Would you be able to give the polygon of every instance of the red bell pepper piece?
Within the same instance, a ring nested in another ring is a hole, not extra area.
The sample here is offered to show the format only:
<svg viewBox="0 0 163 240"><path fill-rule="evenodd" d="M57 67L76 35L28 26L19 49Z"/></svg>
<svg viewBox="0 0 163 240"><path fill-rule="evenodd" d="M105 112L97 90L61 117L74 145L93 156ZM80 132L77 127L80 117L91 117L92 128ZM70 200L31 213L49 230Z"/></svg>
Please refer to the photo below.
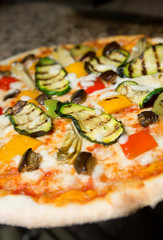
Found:
<svg viewBox="0 0 163 240"><path fill-rule="evenodd" d="M0 89L5 90L9 90L10 89L10 85L11 83L19 81L19 80L13 77L2 77L0 80Z"/></svg>
<svg viewBox="0 0 163 240"><path fill-rule="evenodd" d="M95 84L92 86L83 87L81 83L79 83L79 86L84 89L84 91L88 94L89 94L97 90L99 90L105 88L105 87L104 83L100 80L101 79L97 77L95 81L91 81Z"/></svg>
<svg viewBox="0 0 163 240"><path fill-rule="evenodd" d="M0 106L0 115L2 115L2 112L3 110Z"/></svg>
<svg viewBox="0 0 163 240"><path fill-rule="evenodd" d="M120 144L121 147L126 157L126 158L131 159L143 153L156 147L157 147L157 143L153 137L148 133L146 131L142 131L137 133L136 133L129 136L127 142L123 144Z"/></svg>

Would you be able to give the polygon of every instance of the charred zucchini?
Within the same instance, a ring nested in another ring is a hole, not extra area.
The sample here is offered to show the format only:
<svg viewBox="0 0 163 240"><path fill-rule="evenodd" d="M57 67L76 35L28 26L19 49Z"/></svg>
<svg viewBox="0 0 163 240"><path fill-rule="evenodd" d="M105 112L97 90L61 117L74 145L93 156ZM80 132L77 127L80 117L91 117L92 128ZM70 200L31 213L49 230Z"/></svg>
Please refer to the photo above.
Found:
<svg viewBox="0 0 163 240"><path fill-rule="evenodd" d="M158 116L163 116L163 93L161 93L157 98L155 102L154 101L153 110Z"/></svg>
<svg viewBox="0 0 163 240"><path fill-rule="evenodd" d="M91 47L87 45L82 44L78 44L76 45L72 48L70 50L71 55L76 59L78 60L86 54L91 51L91 52L95 50Z"/></svg>
<svg viewBox="0 0 163 240"><path fill-rule="evenodd" d="M25 135L33 137L39 137L46 134L48 132L52 129L52 121L40 108L35 106L33 103L29 103L25 101L18 101L14 107L13 108L9 108L6 113L14 127L15 130L19 133L23 135Z"/></svg>
<svg viewBox="0 0 163 240"><path fill-rule="evenodd" d="M161 42L160 44L154 45L147 48L140 56L125 64L121 66L117 69L118 73L121 77L125 77L125 76L133 78L142 76L143 75L148 75L157 73L163 71L163 45Z"/></svg>
<svg viewBox="0 0 163 240"><path fill-rule="evenodd" d="M121 49L114 49L116 50L112 50L109 55L105 56L100 56L96 58L94 58L89 61L85 62L85 68L88 73L92 73L91 72L95 73L99 73L104 72L108 70L117 70L115 69L119 66L128 58L129 54L129 53Z"/></svg>
<svg viewBox="0 0 163 240"><path fill-rule="evenodd" d="M106 114L102 111L101 115L97 115L96 110L91 108L72 103L66 103L64 104L58 104L58 106L57 113L61 115L60 116L72 119L80 135L87 139L87 140L105 145L108 145L115 142L120 136L123 132L123 128L121 122L119 122L114 118L110 115Z"/></svg>
<svg viewBox="0 0 163 240"><path fill-rule="evenodd" d="M152 106L153 103L157 97L163 90L163 88L152 89L152 90L147 87L140 85L133 81L125 81L121 83L120 83L116 89L117 92L128 97L128 98L136 104L139 105L140 108L144 108L147 107Z"/></svg>
<svg viewBox="0 0 163 240"><path fill-rule="evenodd" d="M39 90L48 94L49 95L56 95L60 96L65 94L70 90L69 81L64 77L68 74L66 72L62 67L62 66L55 61L47 57L43 58L41 58L36 66L36 71L35 75L36 79L36 85Z"/></svg>

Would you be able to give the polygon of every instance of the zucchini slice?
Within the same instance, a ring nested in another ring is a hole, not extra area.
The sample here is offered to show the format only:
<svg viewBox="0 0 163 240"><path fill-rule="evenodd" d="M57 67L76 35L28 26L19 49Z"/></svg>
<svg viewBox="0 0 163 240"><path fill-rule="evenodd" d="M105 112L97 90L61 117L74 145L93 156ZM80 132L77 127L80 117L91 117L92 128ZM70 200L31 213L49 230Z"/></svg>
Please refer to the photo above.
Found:
<svg viewBox="0 0 163 240"><path fill-rule="evenodd" d="M139 105L140 108L143 108L148 107L153 105L153 103L157 97L163 90L163 88L152 89L152 90L145 86L139 85L134 81L123 81L125 82L120 83L116 89L117 92L128 97L132 101L136 104Z"/></svg>
<svg viewBox="0 0 163 240"><path fill-rule="evenodd" d="M66 94L70 89L69 82L65 77L67 74L63 67L54 60L47 57L43 58L40 58L40 59L36 66L36 71L35 75L36 79L36 85L39 90L49 95L56 95L60 96Z"/></svg>
<svg viewBox="0 0 163 240"><path fill-rule="evenodd" d="M147 75L154 74L159 72L163 72L163 44L161 43L149 47L138 57L127 63L121 66L117 69L118 73L121 77L129 77L133 78L142 76L143 75Z"/></svg>
<svg viewBox="0 0 163 240"><path fill-rule="evenodd" d="M43 110L31 103L24 101L18 101L14 107L13 108L9 108L6 113L14 127L15 130L19 133L23 135L25 135L33 137L39 137L46 134L47 133L52 129L52 121L43 111Z"/></svg>
<svg viewBox="0 0 163 240"><path fill-rule="evenodd" d="M110 115L104 113L104 111L101 115L97 115L95 109L76 104L72 103L60 103L59 105L58 103L57 113L61 116L63 117L72 119L80 135L92 142L99 143L99 144L108 145L114 143L120 136L123 132L123 130L122 123L118 121L113 117Z"/></svg>
<svg viewBox="0 0 163 240"><path fill-rule="evenodd" d="M101 56L97 57L85 62L85 68L88 73L92 73L91 72L95 73L99 73L104 72L108 70L116 70L116 68L126 61L129 55L129 53L124 50L120 49L116 49L112 51L111 52L109 55L105 56Z"/></svg>

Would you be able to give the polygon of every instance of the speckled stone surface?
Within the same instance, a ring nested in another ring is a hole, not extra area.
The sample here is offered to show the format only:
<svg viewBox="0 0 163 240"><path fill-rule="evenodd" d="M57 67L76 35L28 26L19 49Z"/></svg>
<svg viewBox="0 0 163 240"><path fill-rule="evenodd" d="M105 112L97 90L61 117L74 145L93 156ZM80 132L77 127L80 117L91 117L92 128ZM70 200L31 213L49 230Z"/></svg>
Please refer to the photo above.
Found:
<svg viewBox="0 0 163 240"><path fill-rule="evenodd" d="M157 19L127 15L106 11L105 13L97 11L79 12L71 8L56 4L55 2L40 2L21 2L8 5L0 5L0 60L15 54L41 46L46 45L48 46L63 43L77 43L83 41L112 35L125 34L129 35L143 33L152 36L156 36L163 37L163 19Z"/></svg>

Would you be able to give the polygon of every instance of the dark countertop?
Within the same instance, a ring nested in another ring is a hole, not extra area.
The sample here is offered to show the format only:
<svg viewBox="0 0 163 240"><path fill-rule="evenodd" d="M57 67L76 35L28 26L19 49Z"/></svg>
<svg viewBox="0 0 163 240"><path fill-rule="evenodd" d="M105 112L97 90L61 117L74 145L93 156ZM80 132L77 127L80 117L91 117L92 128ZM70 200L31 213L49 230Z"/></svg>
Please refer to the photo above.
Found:
<svg viewBox="0 0 163 240"><path fill-rule="evenodd" d="M65 7L52 1L38 1L34 2L19 2L12 4L0 6L0 50L1 48L0 60L15 54L38 47L44 45L48 46L61 43L76 43L95 38L104 37L112 35L127 34L129 35L143 33L152 36L156 36L163 37L163 19L159 18L134 14L126 14L102 8L85 11L78 11L69 7Z"/></svg>

